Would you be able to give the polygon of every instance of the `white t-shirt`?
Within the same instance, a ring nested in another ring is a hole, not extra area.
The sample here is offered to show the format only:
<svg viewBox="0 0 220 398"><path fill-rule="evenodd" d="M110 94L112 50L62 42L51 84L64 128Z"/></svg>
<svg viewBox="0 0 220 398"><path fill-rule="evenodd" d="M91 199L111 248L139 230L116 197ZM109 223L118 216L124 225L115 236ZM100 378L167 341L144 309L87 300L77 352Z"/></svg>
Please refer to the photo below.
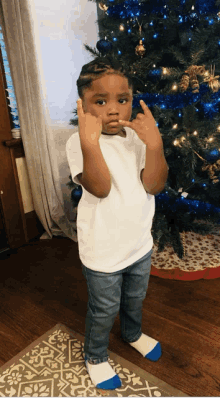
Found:
<svg viewBox="0 0 220 398"><path fill-rule="evenodd" d="M140 259L152 249L153 241L151 230L153 218L155 211L155 197L146 192L141 181L140 172L145 166L146 146L140 139L133 129L125 127L126 137L105 135L101 135L99 141L102 153L111 175L112 183L109 195L105 198L97 198L82 187L82 196L79 202L77 212L77 233L80 259L85 266L96 271L110 273L123 269ZM66 145L67 156L73 181L80 185L76 175L83 172L83 157L81 149L79 133L77 132L70 137Z"/></svg>

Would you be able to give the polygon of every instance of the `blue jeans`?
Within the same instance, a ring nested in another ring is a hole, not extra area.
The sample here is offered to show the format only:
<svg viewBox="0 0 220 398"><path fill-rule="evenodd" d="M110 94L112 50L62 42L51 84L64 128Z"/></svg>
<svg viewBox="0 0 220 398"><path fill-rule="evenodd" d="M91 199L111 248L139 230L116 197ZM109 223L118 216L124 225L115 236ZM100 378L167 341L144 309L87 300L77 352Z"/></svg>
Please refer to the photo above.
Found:
<svg viewBox="0 0 220 398"><path fill-rule="evenodd" d="M82 264L82 270L87 282L88 298L88 302L86 320L86 329L84 347L84 352L87 358L91 363L96 364L108 361L108 356L107 350L109 343L109 335L114 323L116 317L119 311L120 316L121 330L121 336L124 341L129 342L134 342L138 340L142 333L141 327L142 323L142 305L146 295L150 275L152 250L133 264L122 270L112 273L104 273L91 270L86 267Z"/></svg>

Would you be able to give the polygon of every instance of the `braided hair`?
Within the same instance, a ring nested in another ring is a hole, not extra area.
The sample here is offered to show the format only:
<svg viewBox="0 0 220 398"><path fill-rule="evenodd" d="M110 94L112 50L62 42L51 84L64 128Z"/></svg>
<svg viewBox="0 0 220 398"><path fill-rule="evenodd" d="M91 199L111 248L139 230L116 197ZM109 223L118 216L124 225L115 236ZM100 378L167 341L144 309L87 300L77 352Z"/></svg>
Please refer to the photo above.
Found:
<svg viewBox="0 0 220 398"><path fill-rule="evenodd" d="M91 87L93 81L96 80L104 75L109 74L116 74L127 78L128 82L128 87L133 89L133 81L130 75L128 70L124 67L122 63L112 56L108 56L106 57L97 57L92 61L82 67L79 78L77 80L77 84L78 94L80 98L83 98L84 92Z"/></svg>

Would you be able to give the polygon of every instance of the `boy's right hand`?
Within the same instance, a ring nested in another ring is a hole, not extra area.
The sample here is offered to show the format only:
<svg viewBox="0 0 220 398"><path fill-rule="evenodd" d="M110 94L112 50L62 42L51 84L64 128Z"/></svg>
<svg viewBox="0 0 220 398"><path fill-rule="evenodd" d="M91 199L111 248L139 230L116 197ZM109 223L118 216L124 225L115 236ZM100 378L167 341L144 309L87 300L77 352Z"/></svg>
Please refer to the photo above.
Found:
<svg viewBox="0 0 220 398"><path fill-rule="evenodd" d="M79 130L80 140L84 143L90 144L98 143L98 141L101 135L102 129L102 120L101 116L97 117L92 115L89 113L84 113L83 107L82 104L82 99L78 99L77 102L77 111L79 123Z"/></svg>

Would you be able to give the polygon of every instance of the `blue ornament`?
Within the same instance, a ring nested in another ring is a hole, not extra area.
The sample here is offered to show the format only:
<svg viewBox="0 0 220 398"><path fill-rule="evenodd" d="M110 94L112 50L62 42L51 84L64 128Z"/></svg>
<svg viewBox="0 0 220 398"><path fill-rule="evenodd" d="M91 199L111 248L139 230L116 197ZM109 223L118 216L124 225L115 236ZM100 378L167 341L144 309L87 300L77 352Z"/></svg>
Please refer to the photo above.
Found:
<svg viewBox="0 0 220 398"><path fill-rule="evenodd" d="M220 157L220 152L219 150L215 148L216 149L211 150L210 152L206 152L206 156L205 157L207 161L212 162L216 162Z"/></svg>
<svg viewBox="0 0 220 398"><path fill-rule="evenodd" d="M162 73L161 69L155 69L151 70L148 74L148 76L151 80L156 81L154 80L159 80L161 77L161 73Z"/></svg>
<svg viewBox="0 0 220 398"><path fill-rule="evenodd" d="M112 43L107 40L102 39L100 40L96 43L97 50L98 49L102 54L103 55L109 53L111 51L113 47Z"/></svg>
<svg viewBox="0 0 220 398"><path fill-rule="evenodd" d="M71 191L71 199L75 207L77 206L82 196L82 188L79 184L79 186L75 188Z"/></svg>
<svg viewBox="0 0 220 398"><path fill-rule="evenodd" d="M218 102L207 103L203 103L201 100L201 106L203 109L205 116L209 118L210 120L213 119L214 115L214 114L219 112L219 106Z"/></svg>
<svg viewBox="0 0 220 398"><path fill-rule="evenodd" d="M215 3L216 3L216 0L196 0L195 7L197 11L201 13L200 14L212 13L216 12L217 13L219 11L218 8Z"/></svg>

